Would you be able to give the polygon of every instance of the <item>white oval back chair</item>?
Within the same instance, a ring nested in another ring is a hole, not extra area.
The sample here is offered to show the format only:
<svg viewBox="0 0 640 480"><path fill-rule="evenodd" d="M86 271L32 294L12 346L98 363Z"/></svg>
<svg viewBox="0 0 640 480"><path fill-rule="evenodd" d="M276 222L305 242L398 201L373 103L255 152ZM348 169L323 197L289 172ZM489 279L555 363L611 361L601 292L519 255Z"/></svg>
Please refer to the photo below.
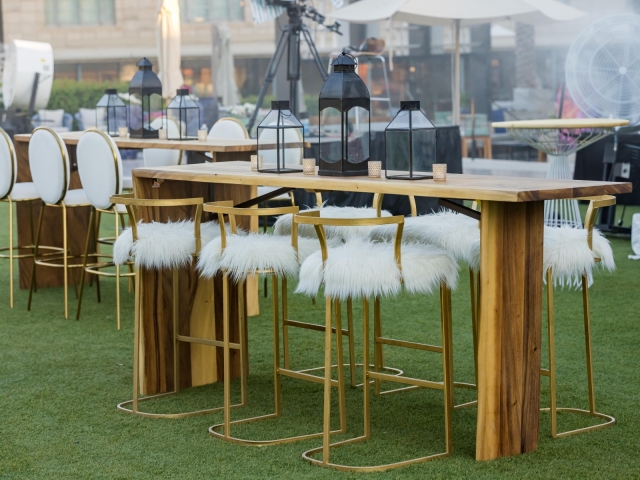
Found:
<svg viewBox="0 0 640 480"><path fill-rule="evenodd" d="M68 244L67 217L68 208L90 207L91 205L83 189L69 190L70 176L70 166L67 148L57 132L47 127L38 127L33 132L29 145L29 162L34 184L42 203L39 218L34 251L34 259L28 305L29 311L35 284L35 274L37 265L50 267L63 268L64 290L64 302L65 318L68 318L68 286L69 268L81 268L83 264L70 264L69 260L81 257L70 255ZM38 257L40 239L45 210L52 207L62 209L62 248L54 246L47 246L46 248L59 251L59 255ZM77 294L77 285L74 278L74 285Z"/></svg>
<svg viewBox="0 0 640 480"><path fill-rule="evenodd" d="M213 125L208 134L208 139L249 139L249 135L245 126L237 119L230 117L225 117L220 119Z"/></svg>
<svg viewBox="0 0 640 480"><path fill-rule="evenodd" d="M113 139L105 132L95 129L90 129L83 134L78 143L76 152L78 169L83 188L92 205L89 226L89 232L96 232L93 236L96 240L95 253L90 253L90 233L88 233L85 248L76 319L80 317L85 277L86 273L96 275L98 301L100 301L99 276L116 277L116 305L117 329L121 327L120 300L120 276L133 277L133 271L129 263L129 273L121 275L120 266L112 261L98 262L88 265L88 257L95 256L98 261L102 258L110 259L113 255L101 254L99 250L99 243L112 244L118 239L121 227L124 227L124 217L127 209L122 205L116 205L111 202L111 196L121 194L123 188L122 161L119 151ZM100 213L113 214L115 219L115 237L107 239L99 237L100 219ZM115 267L115 273L102 271L101 269Z"/></svg>
<svg viewBox="0 0 640 480"><path fill-rule="evenodd" d="M0 248L0 252L9 252L5 254L0 254L0 258L5 258L9 260L10 264L9 270L10 308L14 308L13 267L14 259L33 257L34 239L32 201L39 199L35 185L31 182L25 182L17 183L18 165L14 146L8 134L0 127L0 201L8 203L9 207L9 247ZM13 215L14 203L25 202L29 204L30 232L30 244L22 246L14 246ZM31 253L23 254L13 252L22 249L32 249Z"/></svg>

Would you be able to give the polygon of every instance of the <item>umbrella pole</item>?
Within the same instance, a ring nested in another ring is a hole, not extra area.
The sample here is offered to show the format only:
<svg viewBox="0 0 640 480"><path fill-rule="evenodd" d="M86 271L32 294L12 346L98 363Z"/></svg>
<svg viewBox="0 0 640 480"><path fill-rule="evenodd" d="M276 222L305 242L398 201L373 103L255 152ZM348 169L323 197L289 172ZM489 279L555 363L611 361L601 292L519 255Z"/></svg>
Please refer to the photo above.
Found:
<svg viewBox="0 0 640 480"><path fill-rule="evenodd" d="M456 19L453 23L453 34L455 43L453 57L453 68L452 72L453 76L452 87L452 95L453 125L460 125L460 70L461 66L460 57L460 20Z"/></svg>

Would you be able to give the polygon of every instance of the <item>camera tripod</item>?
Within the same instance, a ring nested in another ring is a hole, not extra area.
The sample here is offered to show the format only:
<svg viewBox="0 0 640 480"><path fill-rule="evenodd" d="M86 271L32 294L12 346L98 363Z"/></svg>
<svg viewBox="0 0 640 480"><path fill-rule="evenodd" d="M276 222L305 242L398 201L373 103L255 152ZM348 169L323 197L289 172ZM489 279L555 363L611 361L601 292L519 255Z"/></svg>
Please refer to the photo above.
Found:
<svg viewBox="0 0 640 480"><path fill-rule="evenodd" d="M285 50L287 48L287 79L290 84L290 91L289 95L291 110L296 117L299 113L298 94L298 83L301 77L300 72L300 52L301 34L308 46L315 64L324 82L328 77L308 28L303 22L303 16L322 24L325 18L312 8L293 2L285 2L289 23L284 26L277 43L276 50L269 63L257 101L256 106L247 126L250 133L254 125L260 108L269 87L273 81ZM339 30L340 24L336 23L326 26L331 31L340 34Z"/></svg>

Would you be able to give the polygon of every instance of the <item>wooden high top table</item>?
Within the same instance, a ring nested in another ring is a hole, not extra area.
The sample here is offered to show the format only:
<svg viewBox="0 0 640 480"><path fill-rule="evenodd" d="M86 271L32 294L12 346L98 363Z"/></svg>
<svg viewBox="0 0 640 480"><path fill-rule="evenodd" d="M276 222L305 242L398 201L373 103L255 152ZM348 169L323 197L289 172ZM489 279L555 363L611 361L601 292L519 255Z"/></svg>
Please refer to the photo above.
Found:
<svg viewBox="0 0 640 480"><path fill-rule="evenodd" d="M633 188L630 183L599 182L448 174L446 183L427 180L409 181L360 177L322 177L291 173L282 175L253 172L246 163L229 162L158 168L142 168L134 170L134 191L137 198L173 198L203 196L212 199L206 186L213 184L214 200L231 199L236 188L261 185L280 187L438 197L452 199L482 200L481 224L481 309L478 364L478 411L476 459L485 460L537 450L539 429L539 412L543 266L542 261L544 200L627 193ZM171 309L170 298L165 294L164 302L142 299L150 308L143 319L147 365L169 365L171 361ZM181 311L184 327L203 332L211 321L211 281L201 281L194 272L182 272ZM202 380L205 376L201 370L215 365L221 373L221 357L201 352L196 355L192 350L191 358L182 358L183 370ZM156 281L148 274L143 277L143 291L155 293ZM214 287L216 298L221 298L221 282L217 280ZM159 386L147 382L152 391L163 391ZM167 338L161 346L153 343L158 337ZM168 366L162 381L170 383ZM160 188L151 188L155 181L160 182ZM237 373L238 358L233 365ZM170 286L167 275L166 292Z"/></svg>
<svg viewBox="0 0 640 480"><path fill-rule="evenodd" d="M204 152L212 153L213 161L222 162L236 160L250 161L250 154L256 154L256 140L232 140L210 139L204 142L196 141L183 141L113 137L119 149L140 149L149 148ZM83 255L90 214L89 208L80 207L68 210L69 247L72 255ZM44 219L41 237L41 244L62 247L62 240L60 232L61 216L59 209L48 209ZM20 134L14 136L14 141L18 164L18 182L32 181L29 166L28 145L32 134ZM82 188L78 173L75 152L77 143L84 132L69 132L59 134L68 148L71 166L70 189ZM23 202L17 204L17 216L19 245L30 245L35 232L31 232L29 206ZM51 287L64 285L62 269L50 268L41 268L37 274L38 287ZM20 281L20 288L29 288L32 263L30 258L19 259ZM236 190L235 195L238 200L253 198L257 195L257 188L248 187ZM40 205L33 201L32 210L34 229L36 229ZM257 222L252 226L257 229Z"/></svg>

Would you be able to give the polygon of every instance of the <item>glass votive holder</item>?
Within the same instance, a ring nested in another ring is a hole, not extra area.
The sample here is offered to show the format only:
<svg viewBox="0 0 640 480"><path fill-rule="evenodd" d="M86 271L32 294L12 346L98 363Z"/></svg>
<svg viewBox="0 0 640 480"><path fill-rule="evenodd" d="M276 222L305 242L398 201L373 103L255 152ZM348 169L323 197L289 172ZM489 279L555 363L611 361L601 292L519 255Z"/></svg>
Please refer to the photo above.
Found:
<svg viewBox="0 0 640 480"><path fill-rule="evenodd" d="M382 167L382 162L380 161L371 161L371 159L368 163L368 176L371 178L379 178L381 177Z"/></svg>
<svg viewBox="0 0 640 480"><path fill-rule="evenodd" d="M128 129L128 127L119 127L118 130L118 136L122 138L128 138L129 134Z"/></svg>
<svg viewBox="0 0 640 480"><path fill-rule="evenodd" d="M163 128L162 128L158 130L158 138L161 140L166 140L167 138L167 130Z"/></svg>
<svg viewBox="0 0 640 480"><path fill-rule="evenodd" d="M202 130L198 130L198 141L203 142L207 141L208 133L209 132L205 129L200 129Z"/></svg>
<svg viewBox="0 0 640 480"><path fill-rule="evenodd" d="M316 171L316 159L314 158L307 158L303 159L303 173L306 175L315 175Z"/></svg>
<svg viewBox="0 0 640 480"><path fill-rule="evenodd" d="M446 181L447 171L447 164L433 164L433 180L436 181Z"/></svg>
<svg viewBox="0 0 640 480"><path fill-rule="evenodd" d="M258 170L263 168L263 156L261 155L251 155L251 170L254 171L258 171Z"/></svg>

